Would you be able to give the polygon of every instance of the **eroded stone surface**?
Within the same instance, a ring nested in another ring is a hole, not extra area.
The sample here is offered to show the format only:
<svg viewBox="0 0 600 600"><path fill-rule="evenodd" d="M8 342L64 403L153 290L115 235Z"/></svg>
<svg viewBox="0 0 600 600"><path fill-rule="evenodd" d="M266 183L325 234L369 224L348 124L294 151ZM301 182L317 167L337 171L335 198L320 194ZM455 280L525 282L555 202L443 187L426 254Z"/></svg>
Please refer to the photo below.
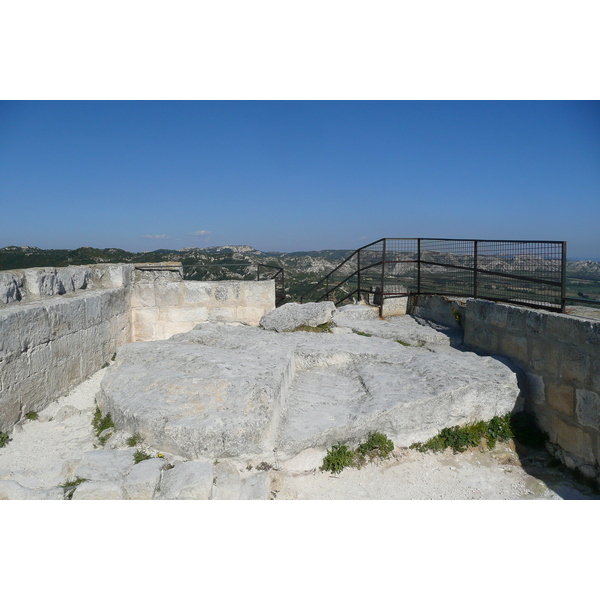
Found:
<svg viewBox="0 0 600 600"><path fill-rule="evenodd" d="M124 348L103 381L98 401L104 412L110 412L117 428L140 434L152 447L189 458L272 457L273 448L277 448L283 461L310 447L327 447L339 441L355 441L375 430L387 434L398 446L427 440L445 427L502 414L515 409L519 392L515 373L503 362L446 347L443 352L404 346L388 339L350 335L334 335L323 333L278 333L251 327L236 327L220 324L203 324L186 334L175 335L170 341L132 344Z"/></svg>
<svg viewBox="0 0 600 600"><path fill-rule="evenodd" d="M292 331L298 327L303 326L317 327L330 321L336 309L333 302L304 303L303 304L293 303L285 304L269 312L260 319L260 324L264 329L281 332L286 331Z"/></svg>

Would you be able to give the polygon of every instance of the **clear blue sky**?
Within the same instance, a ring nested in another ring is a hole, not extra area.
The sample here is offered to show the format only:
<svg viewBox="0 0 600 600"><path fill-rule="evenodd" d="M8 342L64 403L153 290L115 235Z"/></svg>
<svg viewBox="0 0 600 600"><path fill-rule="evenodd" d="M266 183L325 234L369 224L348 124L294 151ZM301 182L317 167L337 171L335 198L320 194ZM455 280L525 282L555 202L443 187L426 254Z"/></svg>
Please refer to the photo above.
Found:
<svg viewBox="0 0 600 600"><path fill-rule="evenodd" d="M48 248L119 247L130 251L246 243L262 250L286 251L355 248L382 237L436 237L567 240L570 257L600 259L600 102L554 101L430 101L288 101L176 102L0 101L0 247L12 245Z"/></svg>

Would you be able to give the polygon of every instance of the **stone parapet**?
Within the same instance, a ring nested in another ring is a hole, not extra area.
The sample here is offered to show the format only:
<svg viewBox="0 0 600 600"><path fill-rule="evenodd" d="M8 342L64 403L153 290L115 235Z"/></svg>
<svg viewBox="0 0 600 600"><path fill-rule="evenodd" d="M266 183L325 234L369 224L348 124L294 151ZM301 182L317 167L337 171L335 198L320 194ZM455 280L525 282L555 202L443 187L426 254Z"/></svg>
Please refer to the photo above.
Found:
<svg viewBox="0 0 600 600"><path fill-rule="evenodd" d="M465 344L486 353L506 356L522 369L526 376L529 399L528 408L534 413L541 428L548 433L551 442L566 451L566 456L575 456L588 465L597 466L600 459L600 322L580 317L482 300L467 300L465 319Z"/></svg>

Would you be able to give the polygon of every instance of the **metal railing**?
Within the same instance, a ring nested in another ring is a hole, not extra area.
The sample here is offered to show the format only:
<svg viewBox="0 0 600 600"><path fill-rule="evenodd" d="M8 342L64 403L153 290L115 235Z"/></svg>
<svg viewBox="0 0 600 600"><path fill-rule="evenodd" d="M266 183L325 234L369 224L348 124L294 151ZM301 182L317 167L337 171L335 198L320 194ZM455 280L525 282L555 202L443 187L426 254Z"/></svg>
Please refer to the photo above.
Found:
<svg viewBox="0 0 600 600"><path fill-rule="evenodd" d="M184 279L192 280L208 280L215 281L232 279L232 274L238 275L238 280L268 280L273 279L275 282L275 302L276 306L282 305L285 301L286 297L284 268L278 266L259 263L221 263L215 264L190 263L182 265Z"/></svg>
<svg viewBox="0 0 600 600"><path fill-rule="evenodd" d="M385 299L413 294L439 294L487 299L564 312L566 298L566 242L558 241L475 240L430 238L382 238L355 251L302 296L301 301L333 300L338 305L354 297L365 299L368 303L382 306Z"/></svg>

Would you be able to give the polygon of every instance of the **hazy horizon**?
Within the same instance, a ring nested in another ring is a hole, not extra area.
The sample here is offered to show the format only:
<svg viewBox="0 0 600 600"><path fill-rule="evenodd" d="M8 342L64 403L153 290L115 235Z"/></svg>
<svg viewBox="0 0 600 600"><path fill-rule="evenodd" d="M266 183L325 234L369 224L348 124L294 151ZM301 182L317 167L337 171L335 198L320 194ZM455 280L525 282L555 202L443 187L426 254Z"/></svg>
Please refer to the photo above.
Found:
<svg viewBox="0 0 600 600"><path fill-rule="evenodd" d="M356 248L382 237L414 237L565 240L572 255L600 258L600 101L1 101L0 108L0 197L3 207L0 246L120 248L143 253L158 245L168 248L248 245L279 252L315 251L306 248Z"/></svg>

